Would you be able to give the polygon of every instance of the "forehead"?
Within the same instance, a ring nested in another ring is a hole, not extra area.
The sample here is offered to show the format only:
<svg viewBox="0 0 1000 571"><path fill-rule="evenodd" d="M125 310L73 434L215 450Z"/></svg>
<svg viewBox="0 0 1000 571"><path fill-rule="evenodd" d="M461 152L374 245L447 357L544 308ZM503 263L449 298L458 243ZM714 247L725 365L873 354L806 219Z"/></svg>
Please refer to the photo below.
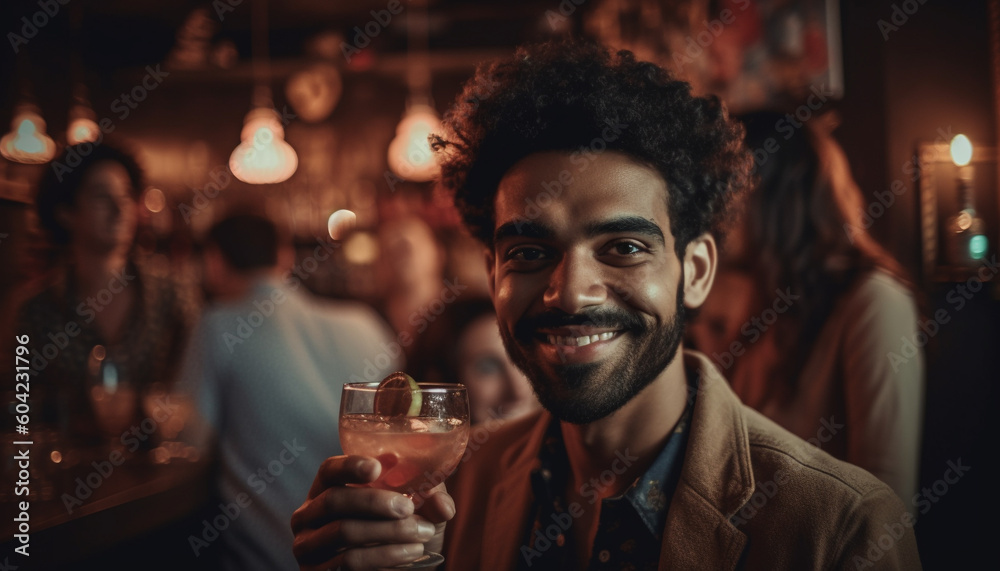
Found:
<svg viewBox="0 0 1000 571"><path fill-rule="evenodd" d="M499 183L495 201L495 228L509 222L530 221L548 226L583 227L586 223L626 216L637 216L656 222L665 235L669 235L669 218L667 210L667 185L663 178L655 169L639 163L625 154L610 151L595 155L553 151L529 155L510 168Z"/></svg>
<svg viewBox="0 0 1000 571"><path fill-rule="evenodd" d="M111 188L115 189L123 187L127 189L131 187L132 182L126 168L121 164L115 161L107 160L95 163L91 166L84 175L81 182L81 187L83 191L89 188L97 188L104 189Z"/></svg>

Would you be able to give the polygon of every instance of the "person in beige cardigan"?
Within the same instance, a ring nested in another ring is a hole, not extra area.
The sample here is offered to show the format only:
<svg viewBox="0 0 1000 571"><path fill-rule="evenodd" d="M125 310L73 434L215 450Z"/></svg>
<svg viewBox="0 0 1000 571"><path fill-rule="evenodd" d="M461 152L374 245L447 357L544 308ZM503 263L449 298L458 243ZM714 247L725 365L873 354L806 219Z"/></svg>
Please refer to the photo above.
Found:
<svg viewBox="0 0 1000 571"><path fill-rule="evenodd" d="M881 203L866 204L851 174L844 152L829 134L829 119L815 118L789 134L784 114L761 111L740 117L747 128L747 145L754 150L757 181L731 233L740 235L722 257L720 279L690 330L698 348L714 359L742 401L798 436L840 459L865 469L889 485L915 513L923 417L924 375L923 346L939 326L929 321L921 332L914 288L900 264L870 236L868 212L885 212ZM736 327L714 339L710 325L724 314Z"/></svg>
<svg viewBox="0 0 1000 571"><path fill-rule="evenodd" d="M443 156L442 182L453 191L467 228L484 243L492 297L507 352L528 377L545 410L473 440L448 492L444 484L421 486L413 496L356 485L375 481L383 470L380 461L366 456L340 456L325 460L303 505L293 514L294 553L302 569L371 569L399 565L444 547L446 569L920 569L911 517L890 488L866 472L830 457L740 403L708 359L681 346L686 313L700 306L710 291L718 261L717 241L728 202L746 185L751 162L739 128L716 99L692 97L689 86L652 64L590 44L565 41L521 48L513 57L481 67L446 118L446 134L435 141Z"/></svg>

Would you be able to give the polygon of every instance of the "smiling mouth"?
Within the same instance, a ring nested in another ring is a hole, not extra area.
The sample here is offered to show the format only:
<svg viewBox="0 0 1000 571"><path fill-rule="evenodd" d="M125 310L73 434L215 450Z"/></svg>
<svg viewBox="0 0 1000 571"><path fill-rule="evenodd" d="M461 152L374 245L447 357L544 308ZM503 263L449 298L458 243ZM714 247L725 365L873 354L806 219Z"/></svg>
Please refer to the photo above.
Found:
<svg viewBox="0 0 1000 571"><path fill-rule="evenodd" d="M577 347L585 346L600 341L606 341L611 339L618 335L619 331L612 331L598 334L579 336L563 336L550 334L546 334L545 337L548 343L556 346Z"/></svg>

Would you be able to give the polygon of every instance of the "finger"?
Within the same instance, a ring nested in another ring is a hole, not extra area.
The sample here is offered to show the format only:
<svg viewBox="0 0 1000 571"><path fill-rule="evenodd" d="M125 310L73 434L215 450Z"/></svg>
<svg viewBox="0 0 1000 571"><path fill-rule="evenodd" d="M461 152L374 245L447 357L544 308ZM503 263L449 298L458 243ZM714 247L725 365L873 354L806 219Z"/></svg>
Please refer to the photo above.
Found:
<svg viewBox="0 0 1000 571"><path fill-rule="evenodd" d="M392 545L384 545L352 549L346 551L320 563L310 564L300 564L301 571L326 571L332 569L339 569L355 571L366 571L393 567L411 562L421 556L424 551L422 544Z"/></svg>
<svg viewBox="0 0 1000 571"><path fill-rule="evenodd" d="M416 513L435 524L435 533L431 541L424 544L427 551L438 552L442 551L446 523L456 515L456 507L453 499L447 492L443 483L430 490L429 494L419 496L414 504L419 504L421 499L423 505L419 505Z"/></svg>
<svg viewBox="0 0 1000 571"><path fill-rule="evenodd" d="M347 518L360 519L400 519L413 515L415 508L412 500L404 495L392 491L368 488L332 487L313 499L306 502L293 513L291 523L293 534L305 528L317 528L334 520Z"/></svg>
<svg viewBox="0 0 1000 571"><path fill-rule="evenodd" d="M376 480L381 472L381 465L375 458L360 456L334 456L326 459L321 465L309 491L308 499L312 499L331 486L339 486L347 484L365 484Z"/></svg>
<svg viewBox="0 0 1000 571"><path fill-rule="evenodd" d="M300 562L322 561L333 557L345 549L378 544L398 544L425 543L431 540L437 532L436 526L422 517L413 516L400 520L382 521L342 520L315 530L307 530L296 535L293 545L293 553Z"/></svg>
<svg viewBox="0 0 1000 571"><path fill-rule="evenodd" d="M413 502L417 506L416 513L436 524L446 522L452 519L456 513L456 507L453 499L448 493L443 483L435 487L427 494L422 494Z"/></svg>

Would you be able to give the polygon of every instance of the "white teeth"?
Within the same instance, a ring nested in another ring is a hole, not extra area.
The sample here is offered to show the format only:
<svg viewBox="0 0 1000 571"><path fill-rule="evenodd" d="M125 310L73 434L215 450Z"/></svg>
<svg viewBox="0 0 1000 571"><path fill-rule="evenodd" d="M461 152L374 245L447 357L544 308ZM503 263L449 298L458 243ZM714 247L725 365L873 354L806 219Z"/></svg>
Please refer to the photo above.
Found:
<svg viewBox="0 0 1000 571"><path fill-rule="evenodd" d="M547 339L550 344L570 346L585 346L599 341L608 340L614 337L615 332L606 332L604 333L578 337L547 335Z"/></svg>

